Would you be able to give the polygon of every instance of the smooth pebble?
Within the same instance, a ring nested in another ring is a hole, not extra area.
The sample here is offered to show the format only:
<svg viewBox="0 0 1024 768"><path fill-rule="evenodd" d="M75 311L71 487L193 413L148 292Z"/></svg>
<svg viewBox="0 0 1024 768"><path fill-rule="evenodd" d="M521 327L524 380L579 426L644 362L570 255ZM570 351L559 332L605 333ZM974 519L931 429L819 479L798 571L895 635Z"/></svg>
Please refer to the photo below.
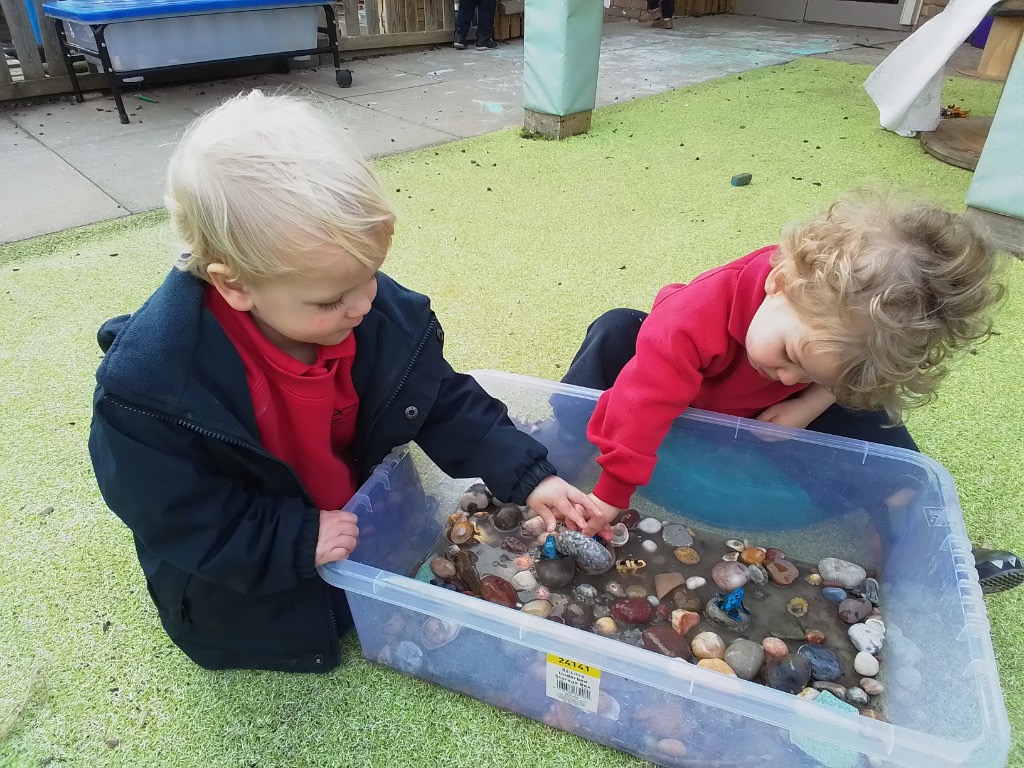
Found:
<svg viewBox="0 0 1024 768"><path fill-rule="evenodd" d="M654 518L649 517L643 519L638 523L637 528L642 532L650 535L658 533L662 528L662 523Z"/></svg>

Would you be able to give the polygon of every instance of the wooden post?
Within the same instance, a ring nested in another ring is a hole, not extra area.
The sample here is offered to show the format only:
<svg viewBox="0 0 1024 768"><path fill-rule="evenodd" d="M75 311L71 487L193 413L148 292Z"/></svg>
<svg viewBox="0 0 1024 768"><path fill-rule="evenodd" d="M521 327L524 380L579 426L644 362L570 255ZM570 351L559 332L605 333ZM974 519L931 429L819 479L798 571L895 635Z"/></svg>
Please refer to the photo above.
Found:
<svg viewBox="0 0 1024 768"><path fill-rule="evenodd" d="M28 14L21 0L0 0L0 6L10 26L14 44L21 66L24 79L29 80L43 79L45 75ZM57 60L63 63L62 57Z"/></svg>
<svg viewBox="0 0 1024 768"><path fill-rule="evenodd" d="M590 129L592 114L592 109L564 116L549 115L525 109L524 130L529 134L536 134L552 139L559 140L571 136L585 133Z"/></svg>
<svg viewBox="0 0 1024 768"><path fill-rule="evenodd" d="M1005 80L1008 74L1017 49L1024 35L1024 16L995 16L977 72L979 77L998 80Z"/></svg>
<svg viewBox="0 0 1024 768"><path fill-rule="evenodd" d="M364 10L366 16L368 35L378 35L381 33L380 22L380 14L378 0L364 0Z"/></svg>

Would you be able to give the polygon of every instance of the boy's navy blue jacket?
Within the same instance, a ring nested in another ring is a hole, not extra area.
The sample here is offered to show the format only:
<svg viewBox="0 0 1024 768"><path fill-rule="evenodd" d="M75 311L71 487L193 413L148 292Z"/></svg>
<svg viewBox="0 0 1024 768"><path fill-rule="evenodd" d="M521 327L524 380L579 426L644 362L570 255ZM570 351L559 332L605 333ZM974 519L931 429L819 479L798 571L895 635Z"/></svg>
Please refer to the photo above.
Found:
<svg viewBox="0 0 1024 768"><path fill-rule="evenodd" d="M337 638L350 622L343 594L325 583L313 568L320 514L292 467L262 449L243 364L227 336L202 301L205 282L175 269L145 305L132 315L111 319L99 331L100 346L107 351L98 371L89 448L99 487L108 506L132 531L150 593L168 635L194 662L209 669L252 668L327 672L341 661ZM373 307L355 331L357 351L352 373L360 404L352 453L361 482L393 447L415 440L441 469L454 477L482 477L497 498L521 504L543 478L555 472L542 445L514 427L503 404L487 395L471 377L455 373L442 354L443 332L426 299L381 274Z"/></svg>

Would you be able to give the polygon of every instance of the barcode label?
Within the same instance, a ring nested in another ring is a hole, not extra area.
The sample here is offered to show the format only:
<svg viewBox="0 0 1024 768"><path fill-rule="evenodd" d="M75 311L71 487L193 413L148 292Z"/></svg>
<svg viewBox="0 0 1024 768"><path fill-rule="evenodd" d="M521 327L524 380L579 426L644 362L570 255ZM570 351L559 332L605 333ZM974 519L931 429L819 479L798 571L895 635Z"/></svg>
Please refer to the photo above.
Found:
<svg viewBox="0 0 1024 768"><path fill-rule="evenodd" d="M563 657L548 653L547 658L546 695L588 712L596 713L598 703L600 683L600 669Z"/></svg>

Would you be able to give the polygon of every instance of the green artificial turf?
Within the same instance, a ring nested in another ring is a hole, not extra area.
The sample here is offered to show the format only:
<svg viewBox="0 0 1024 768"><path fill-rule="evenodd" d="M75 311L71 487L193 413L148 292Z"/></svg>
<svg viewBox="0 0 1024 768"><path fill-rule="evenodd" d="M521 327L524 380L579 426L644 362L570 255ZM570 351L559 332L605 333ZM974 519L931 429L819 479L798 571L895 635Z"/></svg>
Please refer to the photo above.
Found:
<svg viewBox="0 0 1024 768"><path fill-rule="evenodd" d="M0 324L5 330L0 365L4 457L0 491L0 764L18 766L466 766L635 766L640 761L362 661L354 635L346 638L344 666L327 676L205 672L188 662L163 634L143 584L128 532L104 506L95 487L86 450L98 324L109 315L133 310L153 291L170 265L171 245L164 215L153 213L0 248ZM596 112L591 134L556 143L530 140L508 131L382 160L378 166L402 213L388 272L431 297L446 328L448 358L461 369L492 368L558 379L592 318L620 304L648 309L657 289L774 241L782 222L822 206L843 190L875 178L912 186L960 210L971 175L926 156L915 142L882 130L861 85L869 68L807 58ZM912 416L909 426L924 450L951 469L972 539L1024 551L1024 485L1019 468L1021 340L1024 336L1024 264L1016 262L1006 272L1012 292L998 319L999 334L950 375L938 401ZM1019 630L1024 588L986 599L1005 697L1015 732L1024 728L1024 641ZM994 113L998 87L958 80L947 83L944 100L987 115ZM741 171L753 173L752 185L735 189L728 181ZM1010 765L1024 765L1024 747L1015 740Z"/></svg>

